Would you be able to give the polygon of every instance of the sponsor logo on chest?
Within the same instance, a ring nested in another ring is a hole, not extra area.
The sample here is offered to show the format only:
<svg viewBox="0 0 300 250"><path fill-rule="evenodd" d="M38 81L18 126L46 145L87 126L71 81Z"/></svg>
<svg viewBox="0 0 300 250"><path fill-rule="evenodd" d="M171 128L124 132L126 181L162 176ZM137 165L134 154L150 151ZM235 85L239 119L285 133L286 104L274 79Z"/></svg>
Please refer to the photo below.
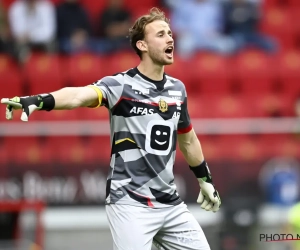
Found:
<svg viewBox="0 0 300 250"><path fill-rule="evenodd" d="M135 105L130 111L130 113L132 113L140 115L145 115L154 114L154 109L150 108L136 107Z"/></svg>
<svg viewBox="0 0 300 250"><path fill-rule="evenodd" d="M147 107L141 107L138 105L132 106L129 112L131 114L144 116L145 115L151 115L156 113L167 114L168 114L170 110L172 113L170 115L170 119L179 119L181 112L180 113L181 107L181 102L178 100L176 100L176 104L175 106L177 110L177 111L171 111L169 105L165 99L161 97L157 103L149 100L147 100L131 99L131 101L138 103L142 103L147 104L154 105L153 109L151 106Z"/></svg>

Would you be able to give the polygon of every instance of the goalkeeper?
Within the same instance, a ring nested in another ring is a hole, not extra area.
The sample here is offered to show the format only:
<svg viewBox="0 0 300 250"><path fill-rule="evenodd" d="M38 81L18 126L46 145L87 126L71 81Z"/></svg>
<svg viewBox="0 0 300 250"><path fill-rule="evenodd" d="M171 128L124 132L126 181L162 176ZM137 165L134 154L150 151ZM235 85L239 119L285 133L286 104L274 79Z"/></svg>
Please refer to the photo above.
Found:
<svg viewBox="0 0 300 250"><path fill-rule="evenodd" d="M184 84L179 80L164 74L164 66L173 63L174 40L169 25L169 21L160 10L153 8L150 13L139 18L130 30L129 34L131 45L140 58L140 64L136 67L115 75L105 77L88 86L61 89L55 92L24 97L4 98L0 101L7 105L6 114L7 119L12 119L14 109L22 109L21 121L28 121L30 115L37 110L43 110L47 111L63 109L73 109L79 107L88 107L93 108L104 106L109 110L112 147L111 159L106 190L106 211L113 239L114 250L150 250L153 243L160 249L185 250L210 250L209 244L199 224L189 211L187 207L177 192L174 181L173 168L175 160L177 141L190 169L195 175L199 183L200 191L197 201L204 210L217 212L221 204L221 200L215 187L207 164L203 155L200 143L193 129L187 107L187 95Z"/></svg>

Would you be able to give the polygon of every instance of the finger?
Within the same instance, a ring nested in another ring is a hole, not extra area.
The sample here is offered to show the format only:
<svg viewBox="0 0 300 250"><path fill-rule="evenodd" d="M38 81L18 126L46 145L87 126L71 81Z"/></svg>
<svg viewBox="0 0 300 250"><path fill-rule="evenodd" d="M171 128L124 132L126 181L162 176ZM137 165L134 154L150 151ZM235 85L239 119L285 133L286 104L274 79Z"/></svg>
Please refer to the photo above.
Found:
<svg viewBox="0 0 300 250"><path fill-rule="evenodd" d="M6 108L6 119L8 120L12 120L13 118L13 110L11 106L9 105L7 105Z"/></svg>
<svg viewBox="0 0 300 250"><path fill-rule="evenodd" d="M208 199L204 199L204 200L201 205L201 208L205 209L205 207L209 204L209 200Z"/></svg>
<svg viewBox="0 0 300 250"><path fill-rule="evenodd" d="M204 196L202 192L200 191L197 201L198 204L202 204L202 203L204 200Z"/></svg>
<svg viewBox="0 0 300 250"><path fill-rule="evenodd" d="M9 101L9 98L2 98L1 101L2 104L7 104L7 101Z"/></svg>
<svg viewBox="0 0 300 250"><path fill-rule="evenodd" d="M215 203L209 202L207 206L206 205L204 209L207 211L211 211L214 205L214 204Z"/></svg>
<svg viewBox="0 0 300 250"><path fill-rule="evenodd" d="M13 108L16 109L20 109L22 108L22 104L19 103L14 101L11 99L6 98L2 98L1 101L1 103L9 105Z"/></svg>
<svg viewBox="0 0 300 250"><path fill-rule="evenodd" d="M220 206L220 202L218 199L218 202L214 203L214 205L212 209L211 210L211 211L216 212L219 210Z"/></svg>
<svg viewBox="0 0 300 250"><path fill-rule="evenodd" d="M23 108L23 111L21 115L21 120L25 122L29 121L28 120L28 116L24 110Z"/></svg>
<svg viewBox="0 0 300 250"><path fill-rule="evenodd" d="M39 108L35 105L30 105L27 107L28 106L24 106L23 111L21 116L21 120L27 122L29 117L32 113L33 112Z"/></svg>
<svg viewBox="0 0 300 250"><path fill-rule="evenodd" d="M217 194L214 192L210 192L209 194L209 198L211 202L216 203L218 200Z"/></svg>

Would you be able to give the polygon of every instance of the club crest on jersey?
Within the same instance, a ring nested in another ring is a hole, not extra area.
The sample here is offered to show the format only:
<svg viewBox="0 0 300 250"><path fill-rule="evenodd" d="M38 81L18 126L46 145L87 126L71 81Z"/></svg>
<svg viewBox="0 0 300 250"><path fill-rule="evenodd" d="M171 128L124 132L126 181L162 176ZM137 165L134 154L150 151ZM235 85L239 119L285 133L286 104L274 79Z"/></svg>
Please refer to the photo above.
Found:
<svg viewBox="0 0 300 250"><path fill-rule="evenodd" d="M160 99L158 103L159 105L159 110L162 112L166 112L168 109L168 105L166 101L162 99Z"/></svg>

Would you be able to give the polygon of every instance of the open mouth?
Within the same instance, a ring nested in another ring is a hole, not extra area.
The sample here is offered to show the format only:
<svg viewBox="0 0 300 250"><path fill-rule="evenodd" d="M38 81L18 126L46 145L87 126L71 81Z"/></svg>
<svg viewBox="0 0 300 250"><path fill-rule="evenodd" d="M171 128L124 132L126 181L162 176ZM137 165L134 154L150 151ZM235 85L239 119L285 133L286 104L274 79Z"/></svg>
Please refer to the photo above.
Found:
<svg viewBox="0 0 300 250"><path fill-rule="evenodd" d="M165 51L166 55L171 58L173 57L173 53L174 47L172 46L171 46L167 47L167 49Z"/></svg>

